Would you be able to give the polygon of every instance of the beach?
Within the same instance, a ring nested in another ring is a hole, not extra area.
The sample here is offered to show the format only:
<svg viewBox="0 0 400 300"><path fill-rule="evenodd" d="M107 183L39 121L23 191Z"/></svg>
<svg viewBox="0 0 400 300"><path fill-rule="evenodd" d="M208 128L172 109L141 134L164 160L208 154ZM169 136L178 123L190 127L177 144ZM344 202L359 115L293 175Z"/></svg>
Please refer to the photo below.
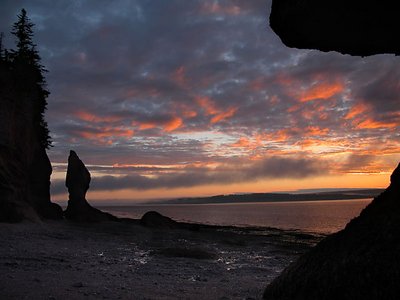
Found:
<svg viewBox="0 0 400 300"><path fill-rule="evenodd" d="M286 231L275 229L260 228L198 225L192 228L150 228L141 226L137 220L126 220L118 222L88 223L76 223L64 220L39 223L0 224L0 239L2 243L0 250L0 263L2 270L0 277L0 298L5 299L260 299L267 284L279 274L288 265L324 237L323 235L302 233L298 231Z"/></svg>

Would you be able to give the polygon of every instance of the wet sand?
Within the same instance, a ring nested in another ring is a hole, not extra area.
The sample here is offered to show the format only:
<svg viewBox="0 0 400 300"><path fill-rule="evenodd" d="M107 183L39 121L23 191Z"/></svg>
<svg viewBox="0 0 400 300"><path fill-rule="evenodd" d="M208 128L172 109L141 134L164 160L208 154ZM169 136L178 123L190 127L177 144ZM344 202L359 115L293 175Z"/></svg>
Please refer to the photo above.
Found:
<svg viewBox="0 0 400 300"><path fill-rule="evenodd" d="M146 228L133 221L86 224L63 221L53 221L39 224L28 223L14 224L0 224L0 267L0 299L7 299L256 299L261 299L264 288L275 277L291 262L318 242L323 236L275 229L220 227L216 226L200 226L198 230Z"/></svg>

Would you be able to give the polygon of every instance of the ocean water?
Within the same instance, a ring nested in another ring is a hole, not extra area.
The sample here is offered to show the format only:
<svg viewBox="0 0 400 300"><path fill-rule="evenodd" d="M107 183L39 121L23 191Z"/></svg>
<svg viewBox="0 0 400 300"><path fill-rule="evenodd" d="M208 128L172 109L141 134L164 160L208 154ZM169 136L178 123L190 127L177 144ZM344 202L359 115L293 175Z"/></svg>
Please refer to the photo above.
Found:
<svg viewBox="0 0 400 300"><path fill-rule="evenodd" d="M218 225L251 226L264 227L271 227L283 229L293 229L302 231L329 234L343 229L348 222L353 218L359 215L362 209L370 203L372 199L363 199L359 200L343 200L280 202L250 203L198 204L176 204L154 205L148 204L144 205L124 206L111 206L99 207L104 211L109 212L119 217L140 218L145 212L154 210L177 221Z"/></svg>

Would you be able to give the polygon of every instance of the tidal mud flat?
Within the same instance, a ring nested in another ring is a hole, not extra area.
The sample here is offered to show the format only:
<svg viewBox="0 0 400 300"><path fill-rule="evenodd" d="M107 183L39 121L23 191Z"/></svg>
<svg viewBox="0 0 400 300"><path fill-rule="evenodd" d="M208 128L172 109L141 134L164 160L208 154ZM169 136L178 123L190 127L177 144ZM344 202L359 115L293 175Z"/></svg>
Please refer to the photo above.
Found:
<svg viewBox="0 0 400 300"><path fill-rule="evenodd" d="M294 260L324 237L320 235L263 228L241 228L201 225L185 228L151 228L140 225L138 220L126 220L118 222L88 223L77 223L65 221L52 221L41 223L0 224L0 238L2 245L0 249L0 299L260 299L267 284Z"/></svg>

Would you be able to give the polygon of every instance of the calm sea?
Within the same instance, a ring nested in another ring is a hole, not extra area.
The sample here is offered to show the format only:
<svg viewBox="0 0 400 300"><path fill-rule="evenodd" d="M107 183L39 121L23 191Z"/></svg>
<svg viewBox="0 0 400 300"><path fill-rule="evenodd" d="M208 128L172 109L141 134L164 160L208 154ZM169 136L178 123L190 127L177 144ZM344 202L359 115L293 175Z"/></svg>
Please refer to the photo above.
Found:
<svg viewBox="0 0 400 300"><path fill-rule="evenodd" d="M181 204L155 205L113 206L101 207L102 210L107 211L119 217L140 218L147 211L154 210L175 220L180 221L218 225L252 226L269 227L273 227L283 229L294 229L308 232L327 233L332 233L342 229L353 218L359 215L362 209L370 203L372 199L363 199L359 200L306 201L288 202L244 203L226 204L189 204L185 205Z"/></svg>

